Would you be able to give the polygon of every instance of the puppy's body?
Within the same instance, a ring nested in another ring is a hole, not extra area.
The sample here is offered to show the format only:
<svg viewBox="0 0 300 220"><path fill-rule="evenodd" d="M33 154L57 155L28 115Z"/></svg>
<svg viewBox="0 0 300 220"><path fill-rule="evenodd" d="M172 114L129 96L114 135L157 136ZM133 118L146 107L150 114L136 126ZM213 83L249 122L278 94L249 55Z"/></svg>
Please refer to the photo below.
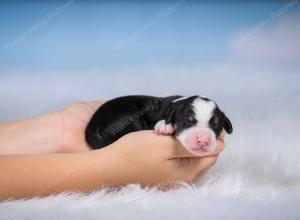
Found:
<svg viewBox="0 0 300 220"><path fill-rule="evenodd" d="M103 104L97 111L92 118L86 130L86 139L89 145L94 149L102 148L112 143L124 135L134 131L145 130L153 130L156 123L164 118L164 112L168 105L174 100L181 97L179 96L172 96L164 98L149 96L124 96L109 101Z"/></svg>
<svg viewBox="0 0 300 220"><path fill-rule="evenodd" d="M94 149L102 148L114 142L124 135L134 131L145 130L154 130L158 133L166 135L174 135L189 151L202 153L212 150L216 144L216 139L224 128L229 134L233 131L229 120L219 109L215 102L203 97L195 96L188 97L178 96L161 97L145 96L138 96L126 96L113 99L105 103L96 111L86 129L86 139L88 144Z"/></svg>

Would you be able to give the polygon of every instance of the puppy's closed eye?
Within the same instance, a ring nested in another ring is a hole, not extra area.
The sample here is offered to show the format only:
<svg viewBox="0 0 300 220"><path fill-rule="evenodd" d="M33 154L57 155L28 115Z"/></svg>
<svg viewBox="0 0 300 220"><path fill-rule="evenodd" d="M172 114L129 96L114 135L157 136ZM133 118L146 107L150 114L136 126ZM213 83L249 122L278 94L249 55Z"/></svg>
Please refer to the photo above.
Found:
<svg viewBox="0 0 300 220"><path fill-rule="evenodd" d="M196 120L193 114L191 113L189 114L187 114L186 119L188 123L194 123Z"/></svg>
<svg viewBox="0 0 300 220"><path fill-rule="evenodd" d="M215 126L219 125L220 121L219 117L215 116L213 116L211 120L211 124L214 126Z"/></svg>

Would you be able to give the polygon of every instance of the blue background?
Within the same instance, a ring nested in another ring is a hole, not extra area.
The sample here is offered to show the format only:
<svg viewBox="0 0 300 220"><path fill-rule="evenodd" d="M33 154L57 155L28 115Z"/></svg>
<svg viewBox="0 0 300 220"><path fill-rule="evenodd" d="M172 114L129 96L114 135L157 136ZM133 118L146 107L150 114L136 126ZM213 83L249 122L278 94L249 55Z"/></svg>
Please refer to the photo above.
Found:
<svg viewBox="0 0 300 220"><path fill-rule="evenodd" d="M286 94L272 105L277 105L292 94L298 93L300 53L300 9L298 1L180 1L70 1L0 1L0 121L10 121L60 109L73 102L95 99L105 99L128 94L168 95L177 94L187 95L202 94L213 98L233 115L238 111L247 112L254 108L258 108L282 94Z"/></svg>

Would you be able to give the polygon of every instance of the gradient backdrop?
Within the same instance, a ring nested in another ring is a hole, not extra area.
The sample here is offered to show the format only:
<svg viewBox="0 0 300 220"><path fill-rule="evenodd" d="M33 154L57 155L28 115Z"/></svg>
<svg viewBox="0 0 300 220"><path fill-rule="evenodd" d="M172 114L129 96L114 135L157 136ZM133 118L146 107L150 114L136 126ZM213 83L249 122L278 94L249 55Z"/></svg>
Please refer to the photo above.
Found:
<svg viewBox="0 0 300 220"><path fill-rule="evenodd" d="M202 94L215 99L233 120L236 126L247 119L257 126L259 121L272 113L272 122L282 118L282 122L292 121L290 125L299 124L300 64L300 2L296 0L288 1L230 1L191 1L187 0L167 1L83 1L69 0L61 1L0 1L0 122L24 118L58 109L77 101L96 99L106 99L127 94L138 94L161 95L181 94L185 95Z"/></svg>

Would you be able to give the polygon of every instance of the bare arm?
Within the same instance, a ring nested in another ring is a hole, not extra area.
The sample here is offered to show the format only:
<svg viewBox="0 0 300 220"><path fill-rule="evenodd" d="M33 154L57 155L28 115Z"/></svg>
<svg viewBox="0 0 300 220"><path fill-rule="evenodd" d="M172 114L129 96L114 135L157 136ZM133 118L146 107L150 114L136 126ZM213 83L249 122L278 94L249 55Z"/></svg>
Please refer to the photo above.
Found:
<svg viewBox="0 0 300 220"><path fill-rule="evenodd" d="M27 198L37 196L45 196L66 191L76 191L85 192L95 190L103 186L108 187L117 187L131 183L139 183L143 186L154 186L158 185L162 188L168 188L174 186L174 180L181 180L189 183L201 175L216 162L218 153L224 149L223 135L219 140L217 150L211 154L201 158L193 156L185 150L178 141L169 136L160 136L151 131L134 132L123 137L111 145L103 149L90 151L84 139L84 130L88 121L96 109L102 104L101 100L96 102L80 103L67 108L63 111L49 114L22 121L0 125L0 200L11 198Z"/></svg>
<svg viewBox="0 0 300 220"><path fill-rule="evenodd" d="M0 154L29 154L52 153L79 152L90 150L84 139L84 130L93 113L105 102L101 100L99 101L84 102L75 104L61 111L33 117L33 118L8 123L0 124Z"/></svg>
<svg viewBox="0 0 300 220"><path fill-rule="evenodd" d="M35 117L28 119L2 124L0 124L0 154L36 154L50 152L59 152L61 148L61 144L59 138L62 132L62 128L59 128L57 119L58 113L50 113L45 115Z"/></svg>
<svg viewBox="0 0 300 220"><path fill-rule="evenodd" d="M78 153L64 153L37 155L10 155L0 156L0 200L11 198L27 198L37 196L45 196L66 191L75 191L86 192L101 188L102 186L109 187L117 187L131 183L138 183L144 186L154 186L158 185L162 188L169 188L174 186L174 180L181 180L187 182L191 182L201 175L217 161L217 152L209 156L201 158L195 157L185 150L178 141L168 136L157 136L153 131L140 131L125 136L113 144L103 149ZM219 141L218 151L221 151L223 147L223 141Z"/></svg>
<svg viewBox="0 0 300 220"><path fill-rule="evenodd" d="M105 181L104 177L108 177L104 170L100 170L104 167L100 163L105 164L105 157L100 154L86 152L86 153L55 154L33 155L12 155L0 156L0 200L11 198L19 199L20 198L28 198L36 196L44 196L65 191L89 191L101 186Z"/></svg>

